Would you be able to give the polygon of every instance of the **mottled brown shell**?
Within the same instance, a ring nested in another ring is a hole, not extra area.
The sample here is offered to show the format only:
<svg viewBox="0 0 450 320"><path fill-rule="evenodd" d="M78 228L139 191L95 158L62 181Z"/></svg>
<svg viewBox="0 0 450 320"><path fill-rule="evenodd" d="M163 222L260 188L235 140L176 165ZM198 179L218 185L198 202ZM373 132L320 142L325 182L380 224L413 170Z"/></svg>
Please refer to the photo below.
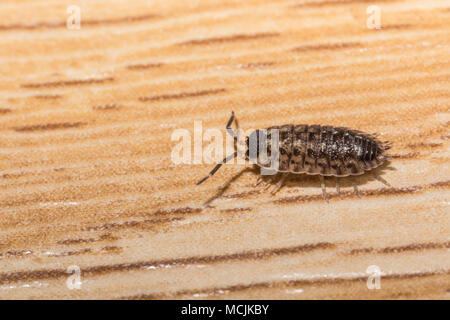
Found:
<svg viewBox="0 0 450 320"><path fill-rule="evenodd" d="M343 127L338 127L300 124L300 125L287 124L287 125L269 127L265 130L268 156L272 154L271 137L271 129L279 129L279 172L303 173L311 175L317 175L343 177L351 175L360 175L381 165L386 159L385 150L389 148L373 136L359 131ZM256 164L262 167L268 167L271 165L260 163L258 160Z"/></svg>

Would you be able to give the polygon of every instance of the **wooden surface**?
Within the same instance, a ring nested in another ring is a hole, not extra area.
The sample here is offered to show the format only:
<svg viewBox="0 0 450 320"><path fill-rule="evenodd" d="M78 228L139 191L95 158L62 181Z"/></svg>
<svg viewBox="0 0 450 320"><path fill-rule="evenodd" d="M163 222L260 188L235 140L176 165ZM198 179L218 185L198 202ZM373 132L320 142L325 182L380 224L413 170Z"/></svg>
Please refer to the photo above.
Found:
<svg viewBox="0 0 450 320"><path fill-rule="evenodd" d="M449 143L450 67L450 8L447 0L410 1L316 0L262 1L121 1L1 0L0 13L0 299L31 298L276 298L299 299L345 298L432 298L449 299L450 281ZM372 133L393 142L392 161L378 171L394 186L388 189L370 175L342 181L343 200L337 197L332 178L327 182L330 204L323 202L318 177L293 176L275 197L262 185L254 187L259 172L243 165L227 165L201 186L194 185L213 165L176 165L171 162L172 132L182 127L192 132L195 119L202 122L204 128L223 128L233 109L243 130L287 123L312 123L346 126ZM72 4L81 6L81 30L66 29L67 7ZM368 30L366 8L374 3L381 8L381 30ZM82 288L71 290L66 287L67 268L73 264L81 268ZM380 290L367 290L367 267L377 265L383 273ZM358 183L363 199L353 195L352 180Z"/></svg>

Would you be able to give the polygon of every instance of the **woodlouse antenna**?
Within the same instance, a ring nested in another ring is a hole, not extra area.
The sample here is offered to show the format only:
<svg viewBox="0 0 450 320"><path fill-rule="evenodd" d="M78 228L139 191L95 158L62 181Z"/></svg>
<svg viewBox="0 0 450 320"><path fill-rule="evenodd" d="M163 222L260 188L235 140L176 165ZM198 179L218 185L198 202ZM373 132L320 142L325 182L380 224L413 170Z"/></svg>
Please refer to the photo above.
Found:
<svg viewBox="0 0 450 320"><path fill-rule="evenodd" d="M215 174L222 165L230 161L236 157L238 156L237 151L234 152L234 153L224 158L221 162L217 164L209 174L198 182L197 181L197 185L199 185ZM231 125L235 118L235 115L233 110L231 116L226 125L226 129L228 133L229 134L233 137L235 142L239 141L238 140L238 136L236 132L232 130Z"/></svg>
<svg viewBox="0 0 450 320"><path fill-rule="evenodd" d="M197 183L196 185L199 185L205 181L210 177L214 175L222 165L230 161L236 157L237 157L237 152L234 152L234 153L223 159L222 162L218 163L209 174L198 182Z"/></svg>
<svg viewBox="0 0 450 320"><path fill-rule="evenodd" d="M227 123L226 128L227 131L236 141L238 137L236 133L232 130L231 125L235 117L234 111L233 110L230 118Z"/></svg>

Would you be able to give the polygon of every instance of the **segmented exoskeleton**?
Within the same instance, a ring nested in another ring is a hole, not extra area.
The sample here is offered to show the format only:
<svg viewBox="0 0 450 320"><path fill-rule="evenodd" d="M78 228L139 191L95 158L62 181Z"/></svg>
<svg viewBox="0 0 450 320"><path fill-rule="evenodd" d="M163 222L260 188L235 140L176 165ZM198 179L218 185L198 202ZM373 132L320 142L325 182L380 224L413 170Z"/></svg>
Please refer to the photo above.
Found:
<svg viewBox="0 0 450 320"><path fill-rule="evenodd" d="M277 172L286 173L320 175L324 199L328 201L324 180L324 176L344 177L352 175L360 175L381 165L389 158L385 153L390 147L388 142L381 142L375 136L359 131L343 127L299 124L287 124L254 131L246 139L245 159L251 161L261 167L268 168L273 166L272 162L264 162L260 161L260 155L263 150L267 153L267 157L273 156L274 152L278 152L277 157L278 161ZM239 154L236 152L226 158L213 169L210 174L196 184L202 183L219 169L221 165L233 159ZM234 118L233 111L226 127L228 133L237 141L237 134L230 128ZM284 174L272 193L276 193L281 187L287 175ZM383 178L375 174L375 178L385 184L390 186ZM336 178L336 186L339 196L340 192L338 180ZM353 184L356 194L360 196L357 186ZM277 139L272 139L273 131L278 135ZM277 147L271 146L275 140Z"/></svg>

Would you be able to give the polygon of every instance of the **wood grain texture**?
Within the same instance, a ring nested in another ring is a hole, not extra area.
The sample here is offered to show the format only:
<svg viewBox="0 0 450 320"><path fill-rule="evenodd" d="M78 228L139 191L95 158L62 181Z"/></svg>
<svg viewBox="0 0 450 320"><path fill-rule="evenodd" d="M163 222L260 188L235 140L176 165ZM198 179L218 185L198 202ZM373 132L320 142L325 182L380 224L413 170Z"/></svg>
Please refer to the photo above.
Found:
<svg viewBox="0 0 450 320"><path fill-rule="evenodd" d="M318 299L326 298L449 299L450 281L449 141L450 71L450 8L447 0L375 1L349 0L145 1L2 0L0 8L0 299L32 298L95 298L134 299L223 298ZM243 129L260 128L288 123L313 123L347 127L379 134L383 140L393 141L392 161L377 171L394 186L388 189L370 175L342 180L343 199L336 196L333 179L327 180L330 203L323 201L318 177L293 175L275 197L262 185L254 187L259 172L245 165L227 165L203 185L194 185L213 165L176 165L171 162L172 132L180 127L193 131L194 120L202 121L203 127L223 129L232 109ZM66 29L67 6L75 4L81 7L81 30ZM378 265L383 273L380 290L368 290L366 268L371 265ZM366 8L374 3L381 7L381 30L368 30ZM69 291L66 284L68 266L81 267L82 289ZM354 196L352 182L358 183L363 199Z"/></svg>

